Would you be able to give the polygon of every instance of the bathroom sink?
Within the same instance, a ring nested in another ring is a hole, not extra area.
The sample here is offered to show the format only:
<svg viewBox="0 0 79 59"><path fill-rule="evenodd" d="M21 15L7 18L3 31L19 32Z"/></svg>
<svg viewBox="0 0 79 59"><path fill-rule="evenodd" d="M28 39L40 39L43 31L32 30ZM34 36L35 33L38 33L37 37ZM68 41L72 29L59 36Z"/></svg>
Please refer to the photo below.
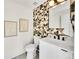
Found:
<svg viewBox="0 0 79 59"><path fill-rule="evenodd" d="M61 47L65 49L70 51L74 51L74 47L72 42L70 41L72 40L63 41L55 39L50 38L46 37L48 38L44 38L39 41L41 41L46 42L50 44L57 45L55 46Z"/></svg>

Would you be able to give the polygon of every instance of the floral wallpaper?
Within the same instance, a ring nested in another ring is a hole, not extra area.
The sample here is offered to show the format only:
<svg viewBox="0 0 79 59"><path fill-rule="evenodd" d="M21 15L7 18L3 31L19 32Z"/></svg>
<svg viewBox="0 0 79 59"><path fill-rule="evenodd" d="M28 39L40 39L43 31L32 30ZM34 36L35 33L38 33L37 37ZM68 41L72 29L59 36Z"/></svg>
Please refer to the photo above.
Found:
<svg viewBox="0 0 79 59"><path fill-rule="evenodd" d="M73 30L74 33L75 29L74 31L75 24L74 26L75 20L75 1L73 1L70 6L71 6L71 10L70 8L71 14L71 22Z"/></svg>
<svg viewBox="0 0 79 59"><path fill-rule="evenodd" d="M49 34L47 32L48 30L48 26L49 28L48 24L48 20L49 12L49 7L48 2L49 1L45 2L39 6L35 9L33 11L33 33L34 31L33 35L36 36L45 37Z"/></svg>

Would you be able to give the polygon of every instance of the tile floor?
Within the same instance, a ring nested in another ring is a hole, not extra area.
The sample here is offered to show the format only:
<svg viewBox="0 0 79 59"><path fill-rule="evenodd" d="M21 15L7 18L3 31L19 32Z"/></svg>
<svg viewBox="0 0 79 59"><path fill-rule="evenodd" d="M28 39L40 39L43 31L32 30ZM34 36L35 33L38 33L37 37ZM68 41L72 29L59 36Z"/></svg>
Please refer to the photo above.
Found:
<svg viewBox="0 0 79 59"><path fill-rule="evenodd" d="M11 59L26 59L27 53L23 53L25 54L22 54L14 58ZM39 59L39 58L38 54L35 58L35 59Z"/></svg>

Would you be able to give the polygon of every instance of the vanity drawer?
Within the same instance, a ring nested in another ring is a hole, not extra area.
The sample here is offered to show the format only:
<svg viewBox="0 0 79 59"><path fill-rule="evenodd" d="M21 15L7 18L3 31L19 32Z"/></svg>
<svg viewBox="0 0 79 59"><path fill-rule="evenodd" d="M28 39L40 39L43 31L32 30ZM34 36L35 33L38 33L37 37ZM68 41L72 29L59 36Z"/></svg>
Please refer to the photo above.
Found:
<svg viewBox="0 0 79 59"><path fill-rule="evenodd" d="M72 52L65 49L52 44L46 43L48 42L42 42L41 40L39 47L40 48L39 51L39 58L42 59L72 59Z"/></svg>

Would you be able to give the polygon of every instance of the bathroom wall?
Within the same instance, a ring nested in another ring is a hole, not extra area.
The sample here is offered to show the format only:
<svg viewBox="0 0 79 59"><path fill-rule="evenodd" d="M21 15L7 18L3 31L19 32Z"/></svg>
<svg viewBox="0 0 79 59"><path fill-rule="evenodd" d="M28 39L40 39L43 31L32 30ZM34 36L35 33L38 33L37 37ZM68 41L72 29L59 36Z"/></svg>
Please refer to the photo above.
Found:
<svg viewBox="0 0 79 59"><path fill-rule="evenodd" d="M36 36L44 37L48 36L48 32L53 29L51 28L49 28L49 8L50 8L49 4L49 0L45 2L33 10L33 27L34 31L33 29L33 35ZM64 31L65 33L71 36L73 36L72 28L71 23L69 23L68 28L66 25L65 28L66 31ZM69 1L71 0L69 0L67 1L68 5L67 7L70 8L68 7L70 2ZM59 11L62 7L62 10L65 5L61 7L60 6ZM70 22L70 19L67 21L68 22ZM61 22L64 22L64 26L65 24L65 22L63 21ZM67 4L66 3L66 5L67 5ZM66 20L65 19L65 21L66 21ZM66 24L67 24L68 23L66 23ZM55 25L55 24L54 23L54 25Z"/></svg>
<svg viewBox="0 0 79 59"><path fill-rule="evenodd" d="M9 37L5 37L4 41L5 45L4 43L4 51L5 51L4 55L5 53L4 58L6 59L10 59L19 55L25 52L25 47L24 46L32 41L33 31L32 33L33 29L32 24L33 26L32 21L33 20L32 17L33 19L32 14L33 12L31 11L33 10L32 7L27 8L29 7L28 6L24 6L17 3L11 0L5 0L5 20L14 21L16 21L18 23L17 28L18 26L17 31L17 36ZM19 18L24 18L28 20L29 22L29 28L28 32L19 32Z"/></svg>
<svg viewBox="0 0 79 59"><path fill-rule="evenodd" d="M33 33L34 31L33 35L38 36L39 36L43 37L49 35L47 34L48 28L48 18L49 14L47 13L49 13L48 9L49 11L48 7L49 9L48 1L45 2L33 10L33 29L34 29Z"/></svg>

